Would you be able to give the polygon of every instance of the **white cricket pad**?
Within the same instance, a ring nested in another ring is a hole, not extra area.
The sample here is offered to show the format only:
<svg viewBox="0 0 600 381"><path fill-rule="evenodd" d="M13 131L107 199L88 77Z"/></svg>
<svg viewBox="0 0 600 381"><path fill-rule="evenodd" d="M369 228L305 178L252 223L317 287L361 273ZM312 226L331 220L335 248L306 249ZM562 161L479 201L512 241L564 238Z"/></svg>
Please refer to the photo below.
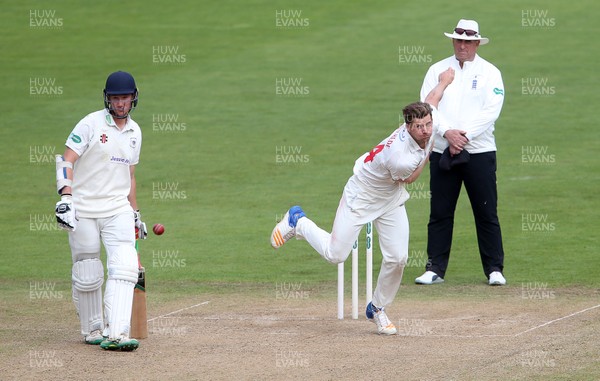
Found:
<svg viewBox="0 0 600 381"><path fill-rule="evenodd" d="M134 247L130 246L121 246L112 253L114 257L109 260L108 277L105 298L106 316L108 323L108 335L110 339L115 339L122 335L129 336L131 319L134 287L138 278L138 268L137 253Z"/></svg>
<svg viewBox="0 0 600 381"><path fill-rule="evenodd" d="M94 258L76 261L73 265L72 270L72 278L73 300L79 316L81 325L81 332L84 336L97 329L104 329L104 324L102 314L102 286L104 279L104 271L102 263L98 258Z"/></svg>
<svg viewBox="0 0 600 381"><path fill-rule="evenodd" d="M55 155L56 167L56 177L57 191L60 195L60 191L63 187L67 186L72 187L72 180L67 178L67 168L72 169L73 167L73 163L64 160L63 155Z"/></svg>

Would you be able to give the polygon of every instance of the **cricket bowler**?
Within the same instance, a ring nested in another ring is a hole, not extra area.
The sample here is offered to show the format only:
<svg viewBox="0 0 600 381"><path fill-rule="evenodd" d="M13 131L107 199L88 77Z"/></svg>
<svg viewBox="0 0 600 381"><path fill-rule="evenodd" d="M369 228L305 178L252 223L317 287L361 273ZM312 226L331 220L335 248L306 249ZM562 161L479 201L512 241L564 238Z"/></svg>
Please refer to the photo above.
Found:
<svg viewBox="0 0 600 381"><path fill-rule="evenodd" d="M294 206L285 213L284 217L274 228L271 235L271 244L276 250L293 237L305 240L329 263L336 264L346 260L363 226L371 220L378 233L383 260L373 298L366 308L366 317L375 323L379 334L394 335L398 331L385 312L385 308L391 304L400 286L405 266L408 258L409 224L404 204L410 197L404 186L416 180L426 164L433 145L432 137L438 129L440 122L436 109L445 89L454 79L454 71L449 69L439 75L439 84L429 93L424 102L417 102L407 105L403 110L404 123L371 151L364 154L356 160L352 175L346 184L337 210L331 234L320 228L306 216L300 206Z"/></svg>
<svg viewBox="0 0 600 381"><path fill-rule="evenodd" d="M138 102L138 91L133 76L127 72L117 71L108 76L104 91L104 109L89 114L76 125L67 139L64 154L56 156L56 179L58 195L62 196L55 209L58 226L68 232L72 258L72 294L85 343L95 345L107 350L133 351L139 347L138 341L129 337L134 287L138 279L138 262L135 244L135 227L139 229L141 239L146 238L147 232L138 209L136 198L135 168L139 160L142 138L140 127L130 116ZM104 267L100 259L101 241L106 251L108 276L104 294L104 312L102 297L102 288L104 281Z"/></svg>

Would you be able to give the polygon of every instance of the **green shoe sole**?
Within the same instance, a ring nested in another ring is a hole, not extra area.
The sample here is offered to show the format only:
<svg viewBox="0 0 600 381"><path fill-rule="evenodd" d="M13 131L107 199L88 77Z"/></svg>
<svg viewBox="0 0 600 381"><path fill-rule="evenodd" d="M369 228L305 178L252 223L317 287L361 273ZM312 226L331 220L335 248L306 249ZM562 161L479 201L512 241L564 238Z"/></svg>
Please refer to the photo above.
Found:
<svg viewBox="0 0 600 381"><path fill-rule="evenodd" d="M135 351L139 346L139 342L135 339L130 339L126 341L119 342L115 340L111 340L105 339L100 345L101 348L107 350Z"/></svg>
<svg viewBox="0 0 600 381"><path fill-rule="evenodd" d="M119 350L118 342L106 339L102 341L100 345L101 348L107 350Z"/></svg>
<svg viewBox="0 0 600 381"><path fill-rule="evenodd" d="M124 343L119 343L119 346L122 351L132 351L136 350L139 346L139 342L138 341L134 339L130 339L130 340Z"/></svg>
<svg viewBox="0 0 600 381"><path fill-rule="evenodd" d="M87 341L89 340L85 340L85 343L89 345L100 345L104 340L104 338L98 338L98 339Z"/></svg>

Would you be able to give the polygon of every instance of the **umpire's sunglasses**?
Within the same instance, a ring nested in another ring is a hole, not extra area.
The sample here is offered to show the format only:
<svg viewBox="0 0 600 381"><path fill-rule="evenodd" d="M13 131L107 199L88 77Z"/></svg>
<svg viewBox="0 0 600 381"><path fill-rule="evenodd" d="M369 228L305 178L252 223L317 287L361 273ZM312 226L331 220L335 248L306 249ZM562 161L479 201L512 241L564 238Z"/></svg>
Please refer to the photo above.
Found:
<svg viewBox="0 0 600 381"><path fill-rule="evenodd" d="M458 34L459 35L465 34L470 37L478 35L478 33L477 31L460 28L455 28L454 32Z"/></svg>

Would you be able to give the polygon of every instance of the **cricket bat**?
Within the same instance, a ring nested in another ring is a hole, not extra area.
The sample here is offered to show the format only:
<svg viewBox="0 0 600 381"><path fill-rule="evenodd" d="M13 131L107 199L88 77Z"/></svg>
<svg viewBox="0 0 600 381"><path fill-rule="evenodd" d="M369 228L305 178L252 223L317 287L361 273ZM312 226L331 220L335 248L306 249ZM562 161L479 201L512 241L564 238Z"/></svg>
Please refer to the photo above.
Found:
<svg viewBox="0 0 600 381"><path fill-rule="evenodd" d="M148 337L147 311L146 304L145 274L145 270L140 261L138 241L139 241L139 232L136 227L136 249L138 252L138 280L135 286L134 291L132 310L130 337L137 339L143 339Z"/></svg>

